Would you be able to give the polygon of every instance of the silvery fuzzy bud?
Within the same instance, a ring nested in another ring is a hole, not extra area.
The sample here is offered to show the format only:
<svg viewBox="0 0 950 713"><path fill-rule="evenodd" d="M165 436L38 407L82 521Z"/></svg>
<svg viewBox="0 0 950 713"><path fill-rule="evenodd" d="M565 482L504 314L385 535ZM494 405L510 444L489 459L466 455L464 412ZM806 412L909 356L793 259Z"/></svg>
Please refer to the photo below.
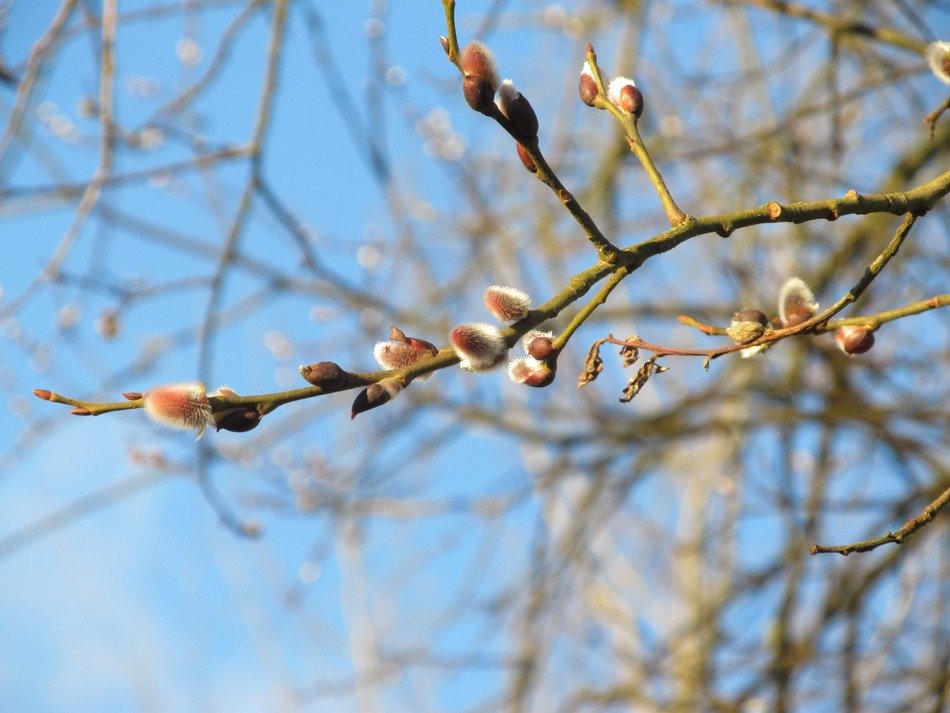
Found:
<svg viewBox="0 0 950 713"><path fill-rule="evenodd" d="M946 84L950 84L950 42L944 42L936 41L927 45L925 52L925 57L930 68L934 75L942 82Z"/></svg>
<svg viewBox="0 0 950 713"><path fill-rule="evenodd" d="M144 396L144 409L149 418L160 424L176 430L192 430L196 432L196 440L200 439L206 427L212 422L211 405L202 383L196 382L165 385L149 390Z"/></svg>
<svg viewBox="0 0 950 713"><path fill-rule="evenodd" d="M357 396L352 405L351 412L351 420L360 413L383 405L396 397L403 387L401 382L396 377L390 377L373 384L362 390Z"/></svg>
<svg viewBox="0 0 950 713"><path fill-rule="evenodd" d="M589 106L594 106L596 98L598 94L598 89L589 63L585 61L579 80L579 93L580 97L585 104Z"/></svg>
<svg viewBox="0 0 950 713"><path fill-rule="evenodd" d="M807 321L816 315L819 307L810 288L803 280L797 277L787 279L780 292L778 303L778 311L781 324L786 328L795 326Z"/></svg>
<svg viewBox="0 0 950 713"><path fill-rule="evenodd" d="M538 360L531 356L515 359L509 362L508 371L509 378L514 382L537 388L541 388L549 385L553 382L555 375L554 371Z"/></svg>
<svg viewBox="0 0 950 713"><path fill-rule="evenodd" d="M334 362L326 361L306 365L302 365L297 368L304 379L313 385L326 388L332 388L340 386L346 383L349 373L344 370Z"/></svg>
<svg viewBox="0 0 950 713"><path fill-rule="evenodd" d="M485 371L499 365L504 359L507 352L507 347L505 341L498 328L486 323L466 323L456 327L450 334L450 340L453 347L460 359L460 367L470 371Z"/></svg>
<svg viewBox="0 0 950 713"><path fill-rule="evenodd" d="M389 341L377 343L374 349L374 356L379 364L386 369L401 369L432 357L438 354L438 348L428 341L408 337L396 327L392 326Z"/></svg>
<svg viewBox="0 0 950 713"><path fill-rule="evenodd" d="M865 353L871 349L876 341L872 331L864 327L853 325L847 325L836 330L834 334L837 346L848 356L852 356Z"/></svg>
<svg viewBox="0 0 950 713"><path fill-rule="evenodd" d="M459 61L464 76L463 83L463 93L469 106L475 110L488 115L492 115L495 109L494 102L494 95L499 83L499 78L493 55L486 45L479 41L472 41L461 51Z"/></svg>
<svg viewBox="0 0 950 713"><path fill-rule="evenodd" d="M509 286L493 285L486 289L483 297L485 305L495 318L502 322L515 322L525 317L529 312L531 300L530 296L521 290Z"/></svg>
<svg viewBox="0 0 950 713"><path fill-rule="evenodd" d="M459 64L465 77L473 77L485 81L491 86L492 92L499 87L500 80L493 54L486 44L478 40L474 40L464 47L460 53Z"/></svg>

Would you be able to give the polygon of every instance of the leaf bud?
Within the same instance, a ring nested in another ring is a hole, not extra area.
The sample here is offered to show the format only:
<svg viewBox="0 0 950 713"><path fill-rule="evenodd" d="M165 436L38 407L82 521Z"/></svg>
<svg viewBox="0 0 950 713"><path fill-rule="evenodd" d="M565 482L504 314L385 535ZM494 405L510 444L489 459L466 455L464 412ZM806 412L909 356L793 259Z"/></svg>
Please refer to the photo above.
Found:
<svg viewBox="0 0 950 713"><path fill-rule="evenodd" d="M334 362L326 361L305 365L301 365L298 369L302 377L312 385L327 388L333 388L341 386L346 383L349 373L344 370Z"/></svg>

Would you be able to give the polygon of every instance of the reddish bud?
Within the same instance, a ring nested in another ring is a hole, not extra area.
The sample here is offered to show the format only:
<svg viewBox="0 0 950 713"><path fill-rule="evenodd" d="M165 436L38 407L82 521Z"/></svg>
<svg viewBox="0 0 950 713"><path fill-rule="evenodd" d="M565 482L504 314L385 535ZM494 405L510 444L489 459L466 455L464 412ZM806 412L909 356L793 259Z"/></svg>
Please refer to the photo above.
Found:
<svg viewBox="0 0 950 713"><path fill-rule="evenodd" d="M553 332L533 329L522 335L521 342L526 354L528 351L531 343L535 338L542 337L553 340L554 336Z"/></svg>
<svg viewBox="0 0 950 713"><path fill-rule="evenodd" d="M523 383L527 386L537 388L543 388L549 386L555 380L555 372L552 370L547 368L543 368L533 372L527 377Z"/></svg>
<svg viewBox="0 0 950 713"><path fill-rule="evenodd" d="M450 47L448 38L444 36L440 36L439 39L442 47L447 56L450 51Z"/></svg>
<svg viewBox="0 0 950 713"><path fill-rule="evenodd" d="M48 401L52 399L52 391L45 389L34 389L33 394L38 398Z"/></svg>
<svg viewBox="0 0 950 713"><path fill-rule="evenodd" d="M500 364L504 359L507 349L506 343L499 330L492 325L481 323L468 323L457 326L450 334L450 340L453 347L460 359L460 367L470 371L483 371L488 370Z"/></svg>
<svg viewBox="0 0 950 713"><path fill-rule="evenodd" d="M512 360L508 367L508 377L515 382L538 388L544 387L552 383L555 375L554 371L532 356Z"/></svg>
<svg viewBox="0 0 950 713"><path fill-rule="evenodd" d="M250 407L242 407L240 408L227 410L222 412L213 414L214 423L217 431L224 430L234 432L246 432L253 429L260 423L261 417L256 408Z"/></svg>
<svg viewBox="0 0 950 713"><path fill-rule="evenodd" d="M514 322L520 320L528 314L531 300L528 294L513 287L493 285L486 290L483 297L485 305L496 319L503 322Z"/></svg>
<svg viewBox="0 0 950 713"><path fill-rule="evenodd" d="M865 353L871 349L876 341L873 332L864 327L852 325L846 325L835 331L835 337L836 343L841 350L849 356Z"/></svg>
<svg viewBox="0 0 950 713"><path fill-rule="evenodd" d="M598 89L589 63L585 61L579 80L579 93L580 97L585 104L589 106L594 106L596 97L598 96Z"/></svg>
<svg viewBox="0 0 950 713"><path fill-rule="evenodd" d="M637 96L639 93L639 108L642 113L643 100L642 95L636 88L635 82L631 79L618 76L612 80L608 88L608 97L611 102L618 107L632 113L637 106Z"/></svg>
<svg viewBox="0 0 950 713"><path fill-rule="evenodd" d="M537 167L534 161L525 148L521 143L516 143L516 149L519 157L522 163L527 170L532 173L537 173Z"/></svg>
<svg viewBox="0 0 950 713"><path fill-rule="evenodd" d="M547 336L537 336L527 345L527 351L530 356L538 360L542 361L547 359L554 355L556 351L554 348L552 339Z"/></svg>
<svg viewBox="0 0 950 713"><path fill-rule="evenodd" d="M122 395L124 398L130 401L136 401L141 399L145 396L140 392L123 392Z"/></svg>
<svg viewBox="0 0 950 713"><path fill-rule="evenodd" d="M93 416L92 412L88 409L84 407L78 407L71 410L69 414L80 416Z"/></svg>
<svg viewBox="0 0 950 713"><path fill-rule="evenodd" d="M298 367L298 370L303 378L313 385L326 388L332 388L340 386L346 383L349 373L344 370L334 362L324 361Z"/></svg>
<svg viewBox="0 0 950 713"><path fill-rule="evenodd" d="M397 378L387 378L371 385L358 394L352 405L351 412L351 420L360 413L381 406L395 398L402 389L402 385Z"/></svg>
<svg viewBox="0 0 950 713"><path fill-rule="evenodd" d="M620 102L619 107L639 118L644 108L644 99L642 93L638 88L631 84L621 88L620 93Z"/></svg>
<svg viewBox="0 0 950 713"><path fill-rule="evenodd" d="M763 326L769 326L769 319L764 313L756 309L743 309L733 315L732 322L741 322L748 321L757 322Z"/></svg>
<svg viewBox="0 0 950 713"><path fill-rule="evenodd" d="M485 43L476 40L469 43L460 53L459 63L465 78L472 77L483 81L490 85L493 94L500 82L496 64L492 53Z"/></svg>
<svg viewBox="0 0 950 713"><path fill-rule="evenodd" d="M491 116L496 109L494 102L494 88L488 81L476 77L466 76L463 80L463 93L466 100L471 108L484 114Z"/></svg>
<svg viewBox="0 0 950 713"><path fill-rule="evenodd" d="M810 319L816 315L818 310L818 305L811 290L805 282L796 276L785 282L780 292L778 307L779 319L785 328L798 325Z"/></svg>

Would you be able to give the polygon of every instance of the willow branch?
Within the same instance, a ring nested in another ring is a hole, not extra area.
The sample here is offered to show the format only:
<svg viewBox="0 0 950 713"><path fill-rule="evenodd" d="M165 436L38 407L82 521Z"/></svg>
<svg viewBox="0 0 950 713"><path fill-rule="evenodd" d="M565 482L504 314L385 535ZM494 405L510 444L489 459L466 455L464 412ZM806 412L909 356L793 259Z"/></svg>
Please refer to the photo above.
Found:
<svg viewBox="0 0 950 713"><path fill-rule="evenodd" d="M639 339L617 340L611 335L606 339L608 343L645 349L661 356L704 356L710 360L752 347L770 344L797 334L808 333L815 333L835 315L848 305L856 301L896 254L916 221L916 215L907 214L886 247L871 263L857 283L844 295L831 306L807 320L797 325L776 330L767 329L763 336L751 342L736 344L716 349L698 350L685 350L649 343Z"/></svg>
<svg viewBox="0 0 950 713"><path fill-rule="evenodd" d="M905 539L925 526L934 519L936 515L950 500L950 486L934 500L926 506L920 514L904 523L902 527L893 532L889 532L879 537L844 545L823 545L813 544L809 550L812 555L824 553L836 553L846 556L853 552L866 552L888 543L902 544Z"/></svg>
<svg viewBox="0 0 950 713"><path fill-rule="evenodd" d="M678 207L645 145L639 132L637 116L618 107L609 100L605 88L605 83L601 74L592 45L588 42L586 58L593 74L599 92L594 100L593 107L608 111L620 124L625 132L628 145L641 164L660 199L670 225L674 227L690 221L690 217Z"/></svg>

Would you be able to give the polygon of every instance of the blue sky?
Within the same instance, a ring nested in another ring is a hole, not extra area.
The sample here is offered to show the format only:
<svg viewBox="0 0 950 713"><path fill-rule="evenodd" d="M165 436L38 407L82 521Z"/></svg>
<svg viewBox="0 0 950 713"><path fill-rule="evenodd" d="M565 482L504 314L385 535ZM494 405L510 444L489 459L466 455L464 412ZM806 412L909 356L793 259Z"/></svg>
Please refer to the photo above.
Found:
<svg viewBox="0 0 950 713"><path fill-rule="evenodd" d="M0 419L0 700L8 710L358 710L368 703L357 694L318 700L307 694L327 682L351 683L368 625L449 656L479 647L487 661L458 677L412 665L382 696L387 710L458 710L491 693L503 678L492 658L505 648L474 607L443 631L441 618L455 602L477 603L524 574L539 521L561 534L570 524L570 500L533 498L534 476L552 465L550 453L501 434L490 420L461 433L452 411L396 408L348 420L349 394L281 408L252 436L209 433L200 445L224 456L209 475L232 516L263 528L261 539L240 538L223 525L192 478L199 451L189 434L164 432L136 412L77 419L29 394L36 387L111 401L122 391L197 378L199 355L191 333L207 306L208 282L247 174L245 161L204 172L187 172L109 188L103 206L84 229L65 266L71 281L42 290L0 324L0 382L8 399ZM480 198L512 205L512 226L529 246L533 218L518 211L535 186L520 173L501 195L488 193L483 175L498 166L478 166L467 192L459 178L468 167L444 157L469 146L513 153L508 136L464 107L437 38L444 30L441 3L390 2L384 26L373 23L386 3L297 3L292 10L263 175L300 220L320 261L351 288L394 298L397 309L430 302L417 322L435 342L456 320L477 318L477 296L440 293L455 272L483 264L477 226L459 225L458 235L441 233L455 207ZM257 298L247 315L221 326L207 383L256 393L300 386L297 364L331 358L369 368L371 344L384 337L395 315L371 306L346 312L332 285L301 265L297 245L257 201L240 244L248 264L229 276L222 295L226 309ZM187 20L179 15L121 26L117 46L117 114L123 128L142 132L143 147L118 152L115 171L123 174L189 159L197 143L238 146L249 138L260 94L270 14L258 10L242 30L223 74L195 103L188 134L154 134L156 110L201 75L240 4L228 3ZM28 111L33 148L0 164L4 187L85 181L96 166L98 121L79 110L97 87L94 34L80 33L59 51ZM583 44L559 23L564 8L526 1L515 6L492 43L503 66L515 67L536 104L573 121L586 109L557 105L562 92L548 90L548 64L573 62ZM39 207L11 198L0 206L0 311L27 288L71 224L76 203L50 197ZM577 409L614 408L612 385L624 376L607 373L594 395L561 382L550 394L524 393L501 379L478 380L453 369L411 388L422 395L441 389L463 403L484 403L507 416L543 413L551 398L576 398ZM324 34L358 110L357 133L371 124L390 161L413 232L392 218L385 189L373 174L314 62L304 25L311 4L325 21ZM727 288L697 266L708 246L697 240L652 268L610 302L617 308L647 299L658 287L686 291L697 301L715 299ZM388 512L369 518L361 533L332 516L293 509L315 493L357 499L367 493L431 506L435 513L413 521ZM6 18L1 49L7 66L20 67L59 3L13 3ZM676 481L648 478L627 503L646 522L672 527L684 513ZM681 41L702 55L709 20L682 11L670 36L644 35L644 77L664 96L653 51ZM567 272L590 261L578 252L545 255L540 269L522 256L485 278L486 284L524 275L545 299L553 281L543 270ZM608 578L643 593L642 641L664 632L674 620L648 581L618 565ZM623 175L621 184L639 199L620 211L639 239L658 227L658 208L640 176ZM193 283L123 307L118 338L103 339L97 326L124 287L176 285L183 278ZM61 525L47 520L110 488L129 494ZM488 527L453 506L511 498L511 508ZM188 244L163 245L127 227L132 218L169 228ZM493 2L459 2L460 34L464 41ZM778 244L763 269L771 274L809 261ZM429 259L429 272L407 272L399 256L416 239ZM761 641L770 609L743 609L749 640ZM669 394L661 378L636 404L647 414ZM745 523L750 541L767 542L777 523L764 519ZM405 462L420 438L446 439L420 462ZM606 63L625 50L620 27L599 50ZM300 282L285 293L273 289L271 267ZM625 549L623 537L605 534L594 543L605 552ZM21 546L17 538L36 522L50 524L49 531ZM705 180L686 166L669 168L686 186ZM704 68L734 72L732 55L718 54ZM882 166L854 169L872 187ZM579 664L598 677L608 664L593 658ZM0 112L9 115L15 93L2 88ZM702 121L702 107L682 107L685 122ZM695 364L685 383L702 385L708 376ZM566 473L565 488L582 488L584 473ZM157 5L145 0L121 3L123 13ZM398 422L416 419L404 434L384 439ZM648 114L643 124L657 135L664 118ZM762 437L763 462L782 446ZM385 54L375 56L372 40L383 27ZM764 545L742 552L752 560L773 553ZM598 119L588 114L576 124L581 137ZM675 339L698 339L684 328L672 328ZM814 560L810 574L825 572L826 560ZM617 532L632 536L636 527L621 521ZM543 32L519 31L541 18ZM849 469L842 492L862 474ZM556 133L553 121L542 125L542 138ZM323 478L311 492L308 472ZM181 61L197 48L197 64ZM634 326L620 319L617 334Z"/></svg>

